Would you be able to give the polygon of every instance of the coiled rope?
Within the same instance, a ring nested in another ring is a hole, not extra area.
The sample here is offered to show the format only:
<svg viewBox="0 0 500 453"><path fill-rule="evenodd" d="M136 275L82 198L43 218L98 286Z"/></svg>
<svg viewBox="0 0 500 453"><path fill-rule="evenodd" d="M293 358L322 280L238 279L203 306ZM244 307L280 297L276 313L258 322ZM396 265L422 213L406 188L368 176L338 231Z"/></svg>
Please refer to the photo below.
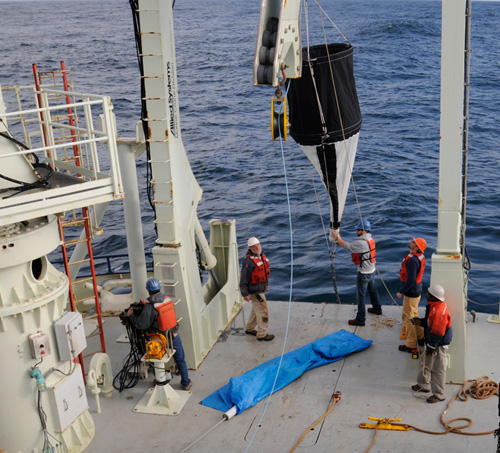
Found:
<svg viewBox="0 0 500 453"><path fill-rule="evenodd" d="M490 380L488 376L483 376L477 379L470 379L465 382L455 397L451 399L446 408L442 413L440 417L440 421L446 430L439 432L422 429L412 425L400 423L391 423L391 425L407 427L416 431L428 434L437 435L444 435L450 433L472 436L490 435L495 433L499 430L492 430L484 432L468 432L463 430L470 427L473 423L472 419L465 417L458 417L445 422L444 418L454 400L466 401L471 397L475 399L486 399L492 396L499 396L499 385L494 381ZM365 452L368 453L375 443L377 436L379 422L376 427L373 441ZM461 421L466 423L456 426L451 425Z"/></svg>

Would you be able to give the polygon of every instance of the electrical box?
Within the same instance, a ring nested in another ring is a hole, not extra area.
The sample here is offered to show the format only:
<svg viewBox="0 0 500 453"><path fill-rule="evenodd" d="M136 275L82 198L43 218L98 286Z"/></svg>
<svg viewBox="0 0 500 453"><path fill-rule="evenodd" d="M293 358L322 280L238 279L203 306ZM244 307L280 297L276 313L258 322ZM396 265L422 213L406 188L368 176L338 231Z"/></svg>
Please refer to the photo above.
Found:
<svg viewBox="0 0 500 453"><path fill-rule="evenodd" d="M51 353L51 348L48 335L39 331L38 333L34 334L30 334L28 338L29 338L31 353L33 359L37 359L45 356Z"/></svg>
<svg viewBox="0 0 500 453"><path fill-rule="evenodd" d="M82 315L78 312L69 312L62 316L59 320L54 323L54 328L59 354L61 361L71 361L74 359L86 348L87 344L83 321Z"/></svg>
<svg viewBox="0 0 500 453"><path fill-rule="evenodd" d="M53 373L48 379L46 383L50 403L53 410L54 418L53 418L56 431L63 432L88 408L88 404L81 367L78 364L71 375L59 377L57 373Z"/></svg>

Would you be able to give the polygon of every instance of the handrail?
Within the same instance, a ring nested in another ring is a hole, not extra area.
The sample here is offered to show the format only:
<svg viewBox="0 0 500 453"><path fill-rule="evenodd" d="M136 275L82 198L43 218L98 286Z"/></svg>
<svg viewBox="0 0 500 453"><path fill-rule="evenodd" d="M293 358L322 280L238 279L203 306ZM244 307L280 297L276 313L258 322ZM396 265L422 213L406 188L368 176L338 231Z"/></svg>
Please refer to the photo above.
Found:
<svg viewBox="0 0 500 453"><path fill-rule="evenodd" d="M129 262L127 261L122 261L118 266L112 267L112 261L115 259L128 259L128 253L124 253L122 254L102 254L93 256L97 276L110 275L114 275L128 273L130 272L128 271L121 272L117 270L121 265ZM152 272L153 268L153 256L152 252L145 252L146 259L146 263L150 262L150 265L147 264L147 270ZM99 271L97 268L98 261L103 261L104 259L106 263L107 269L106 271ZM51 263L55 266L61 265L65 262L62 258L60 259L51 259ZM80 278L84 278L89 276L90 274L83 273L77 277Z"/></svg>

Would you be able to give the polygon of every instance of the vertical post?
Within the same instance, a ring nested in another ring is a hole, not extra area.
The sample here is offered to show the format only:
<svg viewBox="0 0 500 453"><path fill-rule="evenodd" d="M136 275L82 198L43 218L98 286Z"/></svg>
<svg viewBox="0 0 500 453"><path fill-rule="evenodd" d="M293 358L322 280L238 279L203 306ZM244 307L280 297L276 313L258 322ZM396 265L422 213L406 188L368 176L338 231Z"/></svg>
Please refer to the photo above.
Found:
<svg viewBox="0 0 500 453"><path fill-rule="evenodd" d="M438 230L438 240L436 252L432 257L431 283L441 284L445 290L446 302L451 313L454 336L449 351L449 368L446 381L463 384L465 376L465 330L466 298L467 292L461 245L465 232L462 228L462 183L464 104L465 31L466 13L466 0L442 0L441 93L440 142L439 177Z"/></svg>
<svg viewBox="0 0 500 453"><path fill-rule="evenodd" d="M133 296L136 302L142 297L148 297L145 288L147 276L140 205L135 159L134 153L138 144L135 140L128 142L121 140L118 144L120 170L123 177L125 196L123 201L124 205L124 214L128 253L129 257Z"/></svg>

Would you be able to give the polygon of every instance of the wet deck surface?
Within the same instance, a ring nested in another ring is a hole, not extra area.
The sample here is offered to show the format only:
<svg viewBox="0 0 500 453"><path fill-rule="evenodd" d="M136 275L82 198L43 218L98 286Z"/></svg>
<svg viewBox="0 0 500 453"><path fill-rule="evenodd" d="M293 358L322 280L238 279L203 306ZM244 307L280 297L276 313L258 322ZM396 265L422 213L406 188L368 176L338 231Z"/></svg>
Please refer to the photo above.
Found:
<svg viewBox="0 0 500 453"><path fill-rule="evenodd" d="M289 314L289 304L285 302L270 302L270 332L277 336L272 342L259 342L253 337L243 333L244 320L248 319L249 308L248 304L198 369L190 372L193 394L179 416L160 416L133 413L133 409L147 390L153 386L153 376L139 382L135 388L119 393L115 391L111 399L100 398L102 413L97 415L95 399L89 395L90 411L96 425L96 436L86 452L165 451L179 453L222 420L222 412L200 405L200 401L227 383L229 378L238 376L261 363L336 331L345 329L374 342L369 348L339 361L311 370L283 389L231 419L220 424L187 451L192 452L289 452L307 428L329 410L332 393L340 391L343 396L326 418L307 434L295 451L330 452L365 452L372 442L376 431L358 428L360 423L369 423L368 417L401 418L402 422L425 430L444 432L440 417L448 403L460 389L461 385L446 385L446 402L430 404L409 389L416 381L418 362L410 354L398 351L401 313L400 307L384 307L384 315L398 323L392 328L379 328L369 323L376 317L368 315L366 327L351 327L346 322L355 315L356 308L351 305L293 303ZM420 452L424 451L483 452L496 452L497 440L493 436L433 435L414 431L379 431L371 452ZM500 378L500 325L486 322L487 315L478 314L476 322L467 324L468 349L466 379L477 379L485 375L498 382ZM498 398L494 396L484 400L454 401L444 420L460 417L470 418L473 422L470 432L485 432L499 428ZM111 357L114 373L119 372L130 345L114 341L123 332L118 318L106 318L105 329L108 353ZM170 384L175 390L180 390L180 378L176 375Z"/></svg>

